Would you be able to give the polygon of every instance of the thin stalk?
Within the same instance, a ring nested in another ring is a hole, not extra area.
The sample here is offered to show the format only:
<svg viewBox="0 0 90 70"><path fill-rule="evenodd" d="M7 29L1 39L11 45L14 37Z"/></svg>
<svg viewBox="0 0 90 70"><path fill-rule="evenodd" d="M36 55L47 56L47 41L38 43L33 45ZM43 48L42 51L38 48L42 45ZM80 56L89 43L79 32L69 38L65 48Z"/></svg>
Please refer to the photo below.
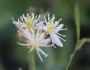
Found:
<svg viewBox="0 0 90 70"><path fill-rule="evenodd" d="M34 56L34 52L31 52L31 62L29 64L29 70L36 70L35 65Z"/></svg>
<svg viewBox="0 0 90 70"><path fill-rule="evenodd" d="M81 39L81 40L77 42L75 49L71 55L70 58L70 60L66 68L66 70L68 70L69 67L73 58L74 58L75 53L82 48L83 44L86 42L90 42L90 38L85 38Z"/></svg>
<svg viewBox="0 0 90 70"><path fill-rule="evenodd" d="M32 52L32 70L36 70L35 67L34 55L34 52Z"/></svg>
<svg viewBox="0 0 90 70"><path fill-rule="evenodd" d="M74 7L75 18L76 30L77 42L80 38L80 18L79 9L79 5L76 1Z"/></svg>
<svg viewBox="0 0 90 70"><path fill-rule="evenodd" d="M70 58L69 62L66 68L66 70L68 70L69 67L74 56L77 51L78 50L80 50L76 48L80 47L82 46L78 44L78 42L80 39L80 24L79 11L79 5L76 1L74 7L75 18L76 30L77 43L75 47L75 49L71 55Z"/></svg>
<svg viewBox="0 0 90 70"><path fill-rule="evenodd" d="M66 68L66 70L68 70L69 67L74 56L77 50L74 50L72 54L70 55L70 59ZM77 48L77 45L76 46Z"/></svg>

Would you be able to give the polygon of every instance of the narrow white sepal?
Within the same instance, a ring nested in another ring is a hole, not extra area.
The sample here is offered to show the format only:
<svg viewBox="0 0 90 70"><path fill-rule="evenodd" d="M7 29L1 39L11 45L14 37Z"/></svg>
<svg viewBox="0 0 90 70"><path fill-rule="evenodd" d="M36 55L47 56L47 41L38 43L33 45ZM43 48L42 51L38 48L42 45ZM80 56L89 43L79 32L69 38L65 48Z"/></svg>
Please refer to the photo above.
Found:
<svg viewBox="0 0 90 70"><path fill-rule="evenodd" d="M24 44L17 42L19 45L28 46L31 44Z"/></svg>
<svg viewBox="0 0 90 70"><path fill-rule="evenodd" d="M36 50L38 55L41 61L43 62L43 61L37 48Z"/></svg>
<svg viewBox="0 0 90 70"><path fill-rule="evenodd" d="M61 24L55 28L54 32L56 33L60 31L64 25L65 24Z"/></svg>
<svg viewBox="0 0 90 70"><path fill-rule="evenodd" d="M55 34L51 34L51 38L53 43L54 43L58 46L63 47L63 43L60 41L59 37Z"/></svg>

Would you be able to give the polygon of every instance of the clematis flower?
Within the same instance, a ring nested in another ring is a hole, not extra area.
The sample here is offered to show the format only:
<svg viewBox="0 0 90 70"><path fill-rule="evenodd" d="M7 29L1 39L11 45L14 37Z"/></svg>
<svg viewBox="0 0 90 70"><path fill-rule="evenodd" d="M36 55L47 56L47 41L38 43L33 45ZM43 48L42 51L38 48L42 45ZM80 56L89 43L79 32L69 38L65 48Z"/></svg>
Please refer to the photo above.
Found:
<svg viewBox="0 0 90 70"><path fill-rule="evenodd" d="M21 27L22 25L27 28L30 29L35 26L36 23L40 23L41 25L41 22L39 22L39 18L42 16L40 14L37 18L37 16L34 16L33 12L31 17L28 13L26 17L25 17L24 13L23 16L20 17L20 19L18 19L18 22L14 21L13 17L12 20L13 18L13 22L18 28L19 23Z"/></svg>
<svg viewBox="0 0 90 70"><path fill-rule="evenodd" d="M59 24L59 22L60 22L62 18L60 20L56 21L55 20L54 22L55 18L54 14L51 20L49 15L48 13L48 21L47 21L45 16L44 15L45 22L45 26L44 24L43 29L50 35L52 42L52 46L56 47L53 45L56 44L58 46L63 47L63 42L62 44L61 40L65 41L67 41L62 38L62 37L66 37L66 36L59 33L59 31L63 30L67 30L67 28L63 29L64 24Z"/></svg>
<svg viewBox="0 0 90 70"><path fill-rule="evenodd" d="M46 57L49 55L47 54L46 53L42 51L40 47L48 47L52 46L55 47L54 44L56 44L58 46L63 47L63 42L62 44L61 40L66 41L61 37L65 37L66 36L59 33L61 30L67 30L67 28L63 29L64 24L60 24L58 23L62 20L60 19L59 21L55 21L54 22L55 18L54 14L51 20L48 14L48 20L47 22L46 17L44 17L44 21L40 21L39 18L40 20L40 14L37 18L37 16L33 16L35 15L32 13L31 17L28 13L27 16L24 15L20 17L21 18L17 20L19 21L15 21L12 17L13 23L14 24L15 24L18 29L18 31L19 35L23 37L25 39L26 43L27 44L23 44L18 42L19 45L26 46L28 47L29 51L30 52L34 50L36 50L39 57L42 62L43 62L43 61L40 55L40 52ZM52 44L50 45L47 44L50 42L52 42ZM47 36L49 33L50 37ZM45 21L45 25L44 23Z"/></svg>
<svg viewBox="0 0 90 70"><path fill-rule="evenodd" d="M23 44L18 42L19 45L28 46L28 48L31 50L29 52L33 51L35 49L36 50L38 55L42 62L43 62L42 58L41 57L39 52L40 52L46 57L49 55L45 53L40 49L40 47L44 47L52 40L49 38L45 39L45 35L44 37L45 33L44 33L39 30L35 33L32 29L31 35L29 32L30 37L29 35L28 37L28 34L26 34L28 38L27 39L27 44ZM27 33L26 30L25 32Z"/></svg>
<svg viewBox="0 0 90 70"><path fill-rule="evenodd" d="M15 21L12 17L13 23L14 24L15 24L18 29L18 30L19 35L23 35L26 36L22 33L26 31L24 30L28 30L31 31L33 27L34 28L37 28L35 29L41 28L43 21L42 23L39 19L41 15L37 16L39 17L35 16L34 16L33 12L31 17L28 13L26 17L25 17L24 13L23 16L20 17L20 20L18 17L18 21ZM26 34L27 34L27 33L26 32Z"/></svg>

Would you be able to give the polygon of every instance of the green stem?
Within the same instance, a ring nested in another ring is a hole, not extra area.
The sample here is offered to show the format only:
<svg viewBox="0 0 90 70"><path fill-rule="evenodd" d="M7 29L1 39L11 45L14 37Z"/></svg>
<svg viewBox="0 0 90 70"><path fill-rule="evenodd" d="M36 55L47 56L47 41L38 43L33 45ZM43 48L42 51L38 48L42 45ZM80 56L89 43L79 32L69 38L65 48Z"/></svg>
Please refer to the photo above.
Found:
<svg viewBox="0 0 90 70"><path fill-rule="evenodd" d="M74 56L77 51L78 50L81 48L77 48L82 46L78 44L78 42L80 39L80 24L79 11L79 5L76 1L74 7L75 18L76 30L77 42L75 49L71 55L70 58L70 60L66 68L66 70L68 70L69 67Z"/></svg>
<svg viewBox="0 0 90 70"><path fill-rule="evenodd" d="M81 40L77 42L75 49L71 55L70 58L69 62L66 68L66 70L68 70L69 67L74 56L76 52L80 49L81 49L82 45L86 42L90 42L90 38L85 38L81 39Z"/></svg>
<svg viewBox="0 0 90 70"><path fill-rule="evenodd" d="M34 56L34 52L31 52L31 62L29 64L30 68L29 66L29 70L36 70L35 65ZM30 65L31 63L31 67Z"/></svg>
<svg viewBox="0 0 90 70"><path fill-rule="evenodd" d="M80 19L79 14L80 16L79 11L79 5L76 1L75 4L74 8L75 18L76 30L77 42L80 38Z"/></svg>
<svg viewBox="0 0 90 70"><path fill-rule="evenodd" d="M72 54L70 55L70 59L66 68L66 70L68 70L69 67L74 56L77 50L74 50ZM77 45L76 46L77 48Z"/></svg>
<svg viewBox="0 0 90 70"><path fill-rule="evenodd" d="M32 52L32 70L36 70L35 67L34 55L34 52Z"/></svg>

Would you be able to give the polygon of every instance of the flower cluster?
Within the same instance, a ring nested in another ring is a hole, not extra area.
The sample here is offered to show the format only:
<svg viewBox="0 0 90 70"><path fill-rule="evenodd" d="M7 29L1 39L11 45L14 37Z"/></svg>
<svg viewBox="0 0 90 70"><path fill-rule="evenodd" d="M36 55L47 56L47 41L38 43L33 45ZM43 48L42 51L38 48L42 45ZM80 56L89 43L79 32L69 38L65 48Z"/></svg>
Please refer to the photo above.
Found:
<svg viewBox="0 0 90 70"><path fill-rule="evenodd" d="M33 51L34 49L38 52L37 53L41 60L43 63L43 61L40 55L40 52L46 57L49 55L47 54L40 49L40 47L46 47L48 44L48 46L52 46L55 47L55 45L62 47L63 47L63 42L62 44L61 40L66 41L61 37L65 37L65 35L60 34L59 31L63 30L67 30L67 28L63 29L64 24L60 24L58 23L62 20L60 19L59 21L55 21L54 22L55 18L54 14L50 20L50 17L48 13L48 18L46 19L45 15L44 17L44 21L40 21L40 19L41 15L37 16L39 17L35 16L32 12L32 15L27 14L27 16L24 15L20 17L21 18L17 20L19 21L15 21L12 17L13 23L14 24L15 24L18 29L18 31L19 35L23 37L24 39L25 37L26 43L27 44L23 44L18 42L19 45L27 46L29 48L29 52ZM47 36L48 34L49 36L49 37ZM51 42L51 44L48 43Z"/></svg>

